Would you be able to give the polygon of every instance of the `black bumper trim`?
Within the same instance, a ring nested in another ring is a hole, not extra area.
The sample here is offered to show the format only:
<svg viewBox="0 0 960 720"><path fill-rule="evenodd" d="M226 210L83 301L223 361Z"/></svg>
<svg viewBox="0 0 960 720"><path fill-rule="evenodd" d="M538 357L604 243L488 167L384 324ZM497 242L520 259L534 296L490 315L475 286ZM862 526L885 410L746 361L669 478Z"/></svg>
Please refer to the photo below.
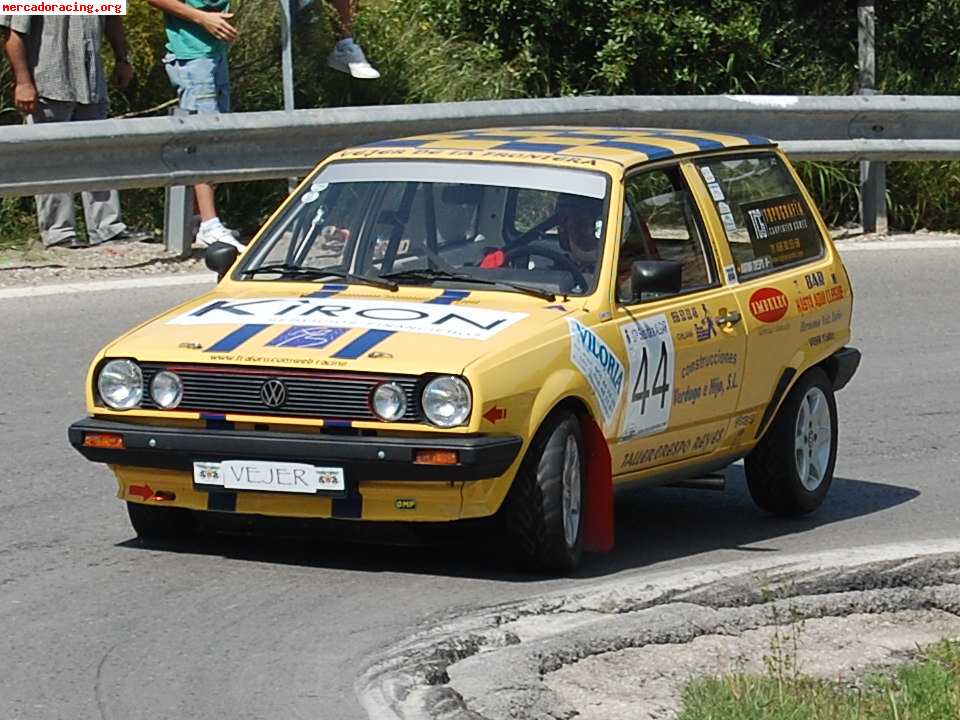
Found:
<svg viewBox="0 0 960 720"><path fill-rule="evenodd" d="M457 437L424 435L405 437L323 435L264 431L243 431L202 428L180 428L135 424L87 417L71 425L68 431L69 442L88 460L119 465L155 468L191 470L194 461L216 462L228 459L269 460L343 466L351 483L375 480L419 480L464 481L494 478L503 474L516 458L522 445L522 438L510 435L488 435ZM420 449L458 450L460 464L448 466L417 465L413 464L414 452ZM123 436L125 449L86 448L83 443L86 433L114 433Z"/></svg>
<svg viewBox="0 0 960 720"><path fill-rule="evenodd" d="M836 370L833 383L835 392L844 388L856 372L859 366L861 359L861 354L858 349L850 347L843 347L831 356L831 360L835 363Z"/></svg>

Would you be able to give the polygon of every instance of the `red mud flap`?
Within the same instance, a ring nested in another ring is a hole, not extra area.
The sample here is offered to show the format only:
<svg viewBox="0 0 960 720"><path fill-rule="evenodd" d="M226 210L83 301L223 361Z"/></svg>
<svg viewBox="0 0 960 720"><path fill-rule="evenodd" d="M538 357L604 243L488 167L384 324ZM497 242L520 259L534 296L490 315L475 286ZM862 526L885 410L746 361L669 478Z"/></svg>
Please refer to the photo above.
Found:
<svg viewBox="0 0 960 720"><path fill-rule="evenodd" d="M584 416L581 420L581 431L586 445L587 465L587 486L585 502L585 529L584 546L587 551L608 553L614 546L614 496L613 492L611 459L607 443L601 430L591 418Z"/></svg>

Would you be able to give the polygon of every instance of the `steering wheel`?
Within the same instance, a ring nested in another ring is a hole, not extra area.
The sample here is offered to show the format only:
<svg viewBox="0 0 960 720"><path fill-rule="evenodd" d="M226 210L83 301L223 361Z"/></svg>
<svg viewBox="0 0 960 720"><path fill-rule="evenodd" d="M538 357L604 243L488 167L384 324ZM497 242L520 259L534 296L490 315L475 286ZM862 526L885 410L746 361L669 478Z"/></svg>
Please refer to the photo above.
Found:
<svg viewBox="0 0 960 720"><path fill-rule="evenodd" d="M572 259L567 255L552 247L530 242L525 245L516 246L506 250L505 259L509 265L515 259L532 255L547 258L552 262L555 268L568 272L572 275L574 280L573 287L579 287L585 289L589 286L585 277Z"/></svg>

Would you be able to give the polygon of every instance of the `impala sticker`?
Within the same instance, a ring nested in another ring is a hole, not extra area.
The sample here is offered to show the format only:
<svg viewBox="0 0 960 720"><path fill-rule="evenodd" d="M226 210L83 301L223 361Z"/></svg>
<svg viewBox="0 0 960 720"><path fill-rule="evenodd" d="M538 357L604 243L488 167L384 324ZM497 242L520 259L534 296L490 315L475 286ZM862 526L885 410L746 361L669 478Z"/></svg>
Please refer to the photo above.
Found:
<svg viewBox="0 0 960 720"><path fill-rule="evenodd" d="M409 332L452 337L471 340L486 340L525 318L528 314L479 308L470 308L440 304L356 299L303 297L299 298L271 298L252 300L221 299L208 302L198 308L169 320L168 324L181 325L234 324L241 323L252 326L286 325L298 327L359 328L397 332Z"/></svg>
<svg viewBox="0 0 960 720"><path fill-rule="evenodd" d="M672 404L671 387L674 381L674 347L673 340L665 313L645 319L627 323L621 327L629 360L629 374L627 384L627 402L621 426L620 437L627 438L648 435L664 430L668 426Z"/></svg>
<svg viewBox="0 0 960 720"><path fill-rule="evenodd" d="M624 386L624 366L611 348L594 332L576 320L568 318L571 341L571 360L587 379L597 399L607 424L611 422L616 412Z"/></svg>

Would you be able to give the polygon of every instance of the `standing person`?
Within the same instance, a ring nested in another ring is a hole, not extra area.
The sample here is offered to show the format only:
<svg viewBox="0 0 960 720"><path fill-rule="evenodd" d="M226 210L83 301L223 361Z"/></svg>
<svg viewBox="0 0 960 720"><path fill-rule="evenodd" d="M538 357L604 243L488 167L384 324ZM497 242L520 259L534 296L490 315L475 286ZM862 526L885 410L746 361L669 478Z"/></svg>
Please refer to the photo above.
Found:
<svg viewBox="0 0 960 720"><path fill-rule="evenodd" d="M106 76L100 52L103 36L108 38L116 59L113 81L123 89L133 77L133 69L130 65L122 17L27 15L0 15L0 26L6 33L4 48L14 75L14 103L25 116L27 124L105 119L108 113L109 103ZM81 193L89 240L82 240L77 235L73 193L36 195L36 202L40 235L45 247L83 248L106 243L153 239L150 233L130 231L122 221L117 191L104 190Z"/></svg>
<svg viewBox="0 0 960 720"><path fill-rule="evenodd" d="M146 0L149 4L164 13L168 51L163 60L168 77L177 90L181 110L194 114L213 114L230 112L229 66L227 56L229 45L238 39L238 31L231 23L230 0ZM216 210L214 186L207 183L198 183L194 188L201 221L195 239L204 247L216 242L224 242L242 250L245 246L237 240L235 234L222 223Z"/></svg>
<svg viewBox="0 0 960 720"><path fill-rule="evenodd" d="M331 0L338 13L339 20L338 41L328 57L328 65L335 70L349 74L354 78L363 79L378 79L381 75L367 60L361 46L354 41L352 37L354 6L358 0Z"/></svg>

